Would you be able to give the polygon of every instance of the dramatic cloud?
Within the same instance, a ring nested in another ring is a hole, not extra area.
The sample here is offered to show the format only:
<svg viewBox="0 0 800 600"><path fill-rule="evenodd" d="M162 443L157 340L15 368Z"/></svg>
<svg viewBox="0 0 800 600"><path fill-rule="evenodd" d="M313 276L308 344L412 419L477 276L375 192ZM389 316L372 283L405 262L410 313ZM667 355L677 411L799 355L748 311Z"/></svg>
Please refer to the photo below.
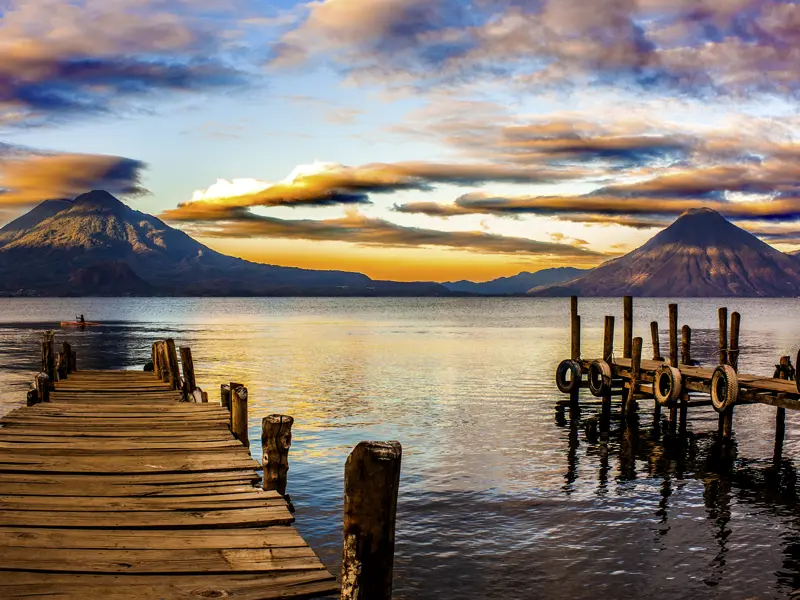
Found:
<svg viewBox="0 0 800 600"><path fill-rule="evenodd" d="M437 183L461 186L476 186L490 182L513 183L549 183L581 178L591 174L589 170L577 168L521 167L498 164L453 164L420 162L376 163L355 167L351 167L330 163L317 163L299 166L285 179L277 184L248 179L231 182L221 180L206 190L195 192L191 200L164 214L170 218L178 218L183 214L198 214L203 211L210 215L229 207L276 206L317 206L357 204L370 204L370 194L390 194L404 190L432 191Z"/></svg>
<svg viewBox="0 0 800 600"><path fill-rule="evenodd" d="M706 207L711 208L732 219L800 219L800 197L734 202L725 200L691 199L677 197L655 199L651 197L622 197L594 195L570 196L519 196L509 197L472 193L461 196L452 204L446 205L430 202L416 202L395 206L395 212L443 217L474 214L519 215L526 214L561 218L567 220L591 223L611 223L641 228L662 226L668 222L665 218L673 218L690 209Z"/></svg>
<svg viewBox="0 0 800 600"><path fill-rule="evenodd" d="M121 157L100 155L32 153L19 148L4 149L0 146L0 206L22 207L50 199L68 199L93 189L104 189L114 194L137 195L147 192L141 185L140 176L145 164L138 161Z"/></svg>
<svg viewBox="0 0 800 600"><path fill-rule="evenodd" d="M211 237L232 237L249 238L262 237L296 239L319 241L342 241L359 245L391 247L419 247L434 246L486 253L543 255L591 258L603 255L578 246L472 231L452 232L401 226L383 219L367 217L351 210L344 218L321 220L289 220L257 215L246 209L229 208L217 210L214 214L199 212L168 213L162 216L169 220L201 224L200 234Z"/></svg>
<svg viewBox="0 0 800 600"><path fill-rule="evenodd" d="M179 0L11 0L0 14L0 124L35 124L76 114L103 112L115 109L123 100L143 96L156 91L176 91L199 90L232 85L242 80L241 74L221 57L223 20L215 24L204 18L214 10L213 5L188 4Z"/></svg>
<svg viewBox="0 0 800 600"><path fill-rule="evenodd" d="M584 0L540 0L529 2L506 0L324 0L308 4L308 16L273 45L273 66L294 67L315 59L329 61L354 77L380 81L396 86L429 87L492 77L530 86L593 84L635 85L645 89L670 88L686 94L748 94L756 91L792 95L800 90L800 76L796 68L800 43L800 6L790 0L607 0L591 11Z"/></svg>

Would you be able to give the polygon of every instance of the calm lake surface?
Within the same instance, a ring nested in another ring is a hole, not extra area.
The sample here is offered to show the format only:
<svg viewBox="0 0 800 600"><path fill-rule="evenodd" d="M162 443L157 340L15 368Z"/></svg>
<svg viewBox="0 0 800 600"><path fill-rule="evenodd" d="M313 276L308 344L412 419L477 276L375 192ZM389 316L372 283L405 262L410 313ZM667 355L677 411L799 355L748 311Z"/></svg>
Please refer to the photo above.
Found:
<svg viewBox="0 0 800 600"><path fill-rule="evenodd" d="M652 430L652 404L642 403L640 425L622 434L616 420L608 437L586 436L585 422L597 416L597 407L585 406L580 415L557 415L554 369L569 353L569 299L0 299L0 415L20 405L39 363L39 333L81 313L105 327L57 333L57 341L68 339L78 354L78 368L143 368L154 339L169 337L192 348L199 385L217 401L220 382L245 382L250 392L250 433L253 455L260 459L260 419L276 411L295 416L288 488L296 507L297 527L335 573L339 562L344 460L359 440L399 440L403 446L395 571L396 599L560 598L787 598L800 583L800 508L796 475L800 457L800 415L789 412L783 462L775 469L772 461L775 408L758 405L735 409L735 457L722 465L711 450L718 415L709 407L690 411L689 438L682 450L673 448ZM693 357L714 363L718 306L742 313L740 370L770 375L781 354L795 355L800 345L800 300L680 300L679 323L693 327ZM618 316L617 349L621 353L621 299L581 300L584 357L600 355L604 314ZM657 319L662 327L662 352L667 353L667 299L635 300L635 334L645 338L645 357L650 357L649 322Z"/></svg>

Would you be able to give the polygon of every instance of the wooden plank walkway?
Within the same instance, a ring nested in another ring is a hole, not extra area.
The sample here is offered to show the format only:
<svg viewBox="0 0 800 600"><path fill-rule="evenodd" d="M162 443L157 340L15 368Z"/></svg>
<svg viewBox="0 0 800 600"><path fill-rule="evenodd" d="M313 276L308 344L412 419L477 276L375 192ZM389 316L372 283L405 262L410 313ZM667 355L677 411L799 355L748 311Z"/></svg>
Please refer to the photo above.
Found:
<svg viewBox="0 0 800 600"><path fill-rule="evenodd" d="M317 597L337 591L336 581L291 524L295 521L281 495L257 488L259 464L230 432L230 413L220 405L179 402L181 394L149 373L125 371L80 371L57 383L49 402L18 409L0 419L0 599L45 598L49 600L234 598L240 600Z"/></svg>

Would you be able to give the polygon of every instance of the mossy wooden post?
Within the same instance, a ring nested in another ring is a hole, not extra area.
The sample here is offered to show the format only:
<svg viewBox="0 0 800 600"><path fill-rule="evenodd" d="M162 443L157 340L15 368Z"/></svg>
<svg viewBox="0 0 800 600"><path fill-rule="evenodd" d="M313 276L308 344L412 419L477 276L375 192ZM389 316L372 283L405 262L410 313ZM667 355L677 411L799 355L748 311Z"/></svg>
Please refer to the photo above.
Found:
<svg viewBox="0 0 800 600"><path fill-rule="evenodd" d="M633 298L630 296L625 296L623 300L623 351L623 358L632 358L633 323Z"/></svg>
<svg viewBox="0 0 800 600"><path fill-rule="evenodd" d="M640 377L642 348L643 341L641 337L635 337L632 342L632 350L630 378L627 401L625 407L625 414L629 416L636 414L637 408L636 394Z"/></svg>
<svg viewBox="0 0 800 600"><path fill-rule="evenodd" d="M62 342L62 352L64 356L65 361L66 373L68 375L72 373L72 363L71 358L72 354L71 345L67 342Z"/></svg>
<svg viewBox="0 0 800 600"><path fill-rule="evenodd" d="M230 386L231 410L231 430L234 435L245 447L249 447L248 422L248 393L247 388L240 384L231 382Z"/></svg>
<svg viewBox="0 0 800 600"><path fill-rule="evenodd" d="M776 414L773 462L777 468L782 460L782 452L785 435L785 419L786 409L782 407L778 407ZM780 364L781 368L778 373L778 378L783 379L789 378L785 368L791 364L791 360L789 356L783 356L780 360Z"/></svg>
<svg viewBox="0 0 800 600"><path fill-rule="evenodd" d="M400 442L360 442L348 458L345 466L344 503L344 523L341 574L341 600L390 600L392 596L392 586L396 514L402 451Z"/></svg>
<svg viewBox="0 0 800 600"><path fill-rule="evenodd" d="M650 323L651 335L651 339L653 351L653 361L664 361L663 357L661 356L660 347L659 330L657 321L653 321Z"/></svg>
<svg viewBox="0 0 800 600"><path fill-rule="evenodd" d="M691 365L691 328L687 325L682 326L681 357L681 364ZM680 405L679 430L680 436L685 436L687 428L688 410L688 403L689 397L688 392L681 392Z"/></svg>
<svg viewBox="0 0 800 600"><path fill-rule="evenodd" d="M181 347L180 349L181 363L183 372L184 388L185 393L189 396L191 396L197 387L194 370L191 349L187 347Z"/></svg>
<svg viewBox="0 0 800 600"><path fill-rule="evenodd" d="M39 373L35 379L35 386L38 398L38 402L49 402L50 384L48 375L45 373Z"/></svg>
<svg viewBox="0 0 800 600"><path fill-rule="evenodd" d="M262 438L263 490L275 490L283 496L286 496L287 474L289 468L288 455L292 440L291 431L294 420L292 416L273 414L263 418L262 423Z"/></svg>
<svg viewBox="0 0 800 600"><path fill-rule="evenodd" d="M604 329L603 356L603 360L612 365L613 353L615 316L605 316ZM611 400L611 393L606 393L602 399L601 426L601 430L606 431L608 428L610 420Z"/></svg>
<svg viewBox="0 0 800 600"><path fill-rule="evenodd" d="M173 389L178 390L182 387L181 382L180 371L176 348L174 340L172 338L168 338L165 342L167 350L167 358L170 375L170 383Z"/></svg>

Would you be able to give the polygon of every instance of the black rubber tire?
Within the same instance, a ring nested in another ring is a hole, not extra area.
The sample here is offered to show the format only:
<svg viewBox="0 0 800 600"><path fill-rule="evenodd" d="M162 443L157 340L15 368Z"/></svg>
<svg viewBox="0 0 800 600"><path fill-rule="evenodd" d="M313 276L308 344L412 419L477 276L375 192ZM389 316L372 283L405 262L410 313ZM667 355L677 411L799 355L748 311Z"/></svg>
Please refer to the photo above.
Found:
<svg viewBox="0 0 800 600"><path fill-rule="evenodd" d="M579 389L581 378L581 368L578 362L571 360L565 360L558 364L556 375L556 384L560 392L565 393L571 393ZM568 381L566 377L568 373L571 375Z"/></svg>
<svg viewBox="0 0 800 600"><path fill-rule="evenodd" d="M587 377L590 391L595 397L601 397L611 392L611 383L612 373L610 365L606 361L600 360L596 360L590 364Z"/></svg>
<svg viewBox="0 0 800 600"><path fill-rule="evenodd" d="M653 388L654 396L659 405L664 406L674 406L677 402L680 396L682 389L682 376L680 370L669 365L661 365L656 371L654 377Z"/></svg>
<svg viewBox="0 0 800 600"><path fill-rule="evenodd" d="M713 406L716 411L721 413L734 405L738 399L739 391L738 378L735 370L729 365L720 365L714 370L711 381L711 397Z"/></svg>

